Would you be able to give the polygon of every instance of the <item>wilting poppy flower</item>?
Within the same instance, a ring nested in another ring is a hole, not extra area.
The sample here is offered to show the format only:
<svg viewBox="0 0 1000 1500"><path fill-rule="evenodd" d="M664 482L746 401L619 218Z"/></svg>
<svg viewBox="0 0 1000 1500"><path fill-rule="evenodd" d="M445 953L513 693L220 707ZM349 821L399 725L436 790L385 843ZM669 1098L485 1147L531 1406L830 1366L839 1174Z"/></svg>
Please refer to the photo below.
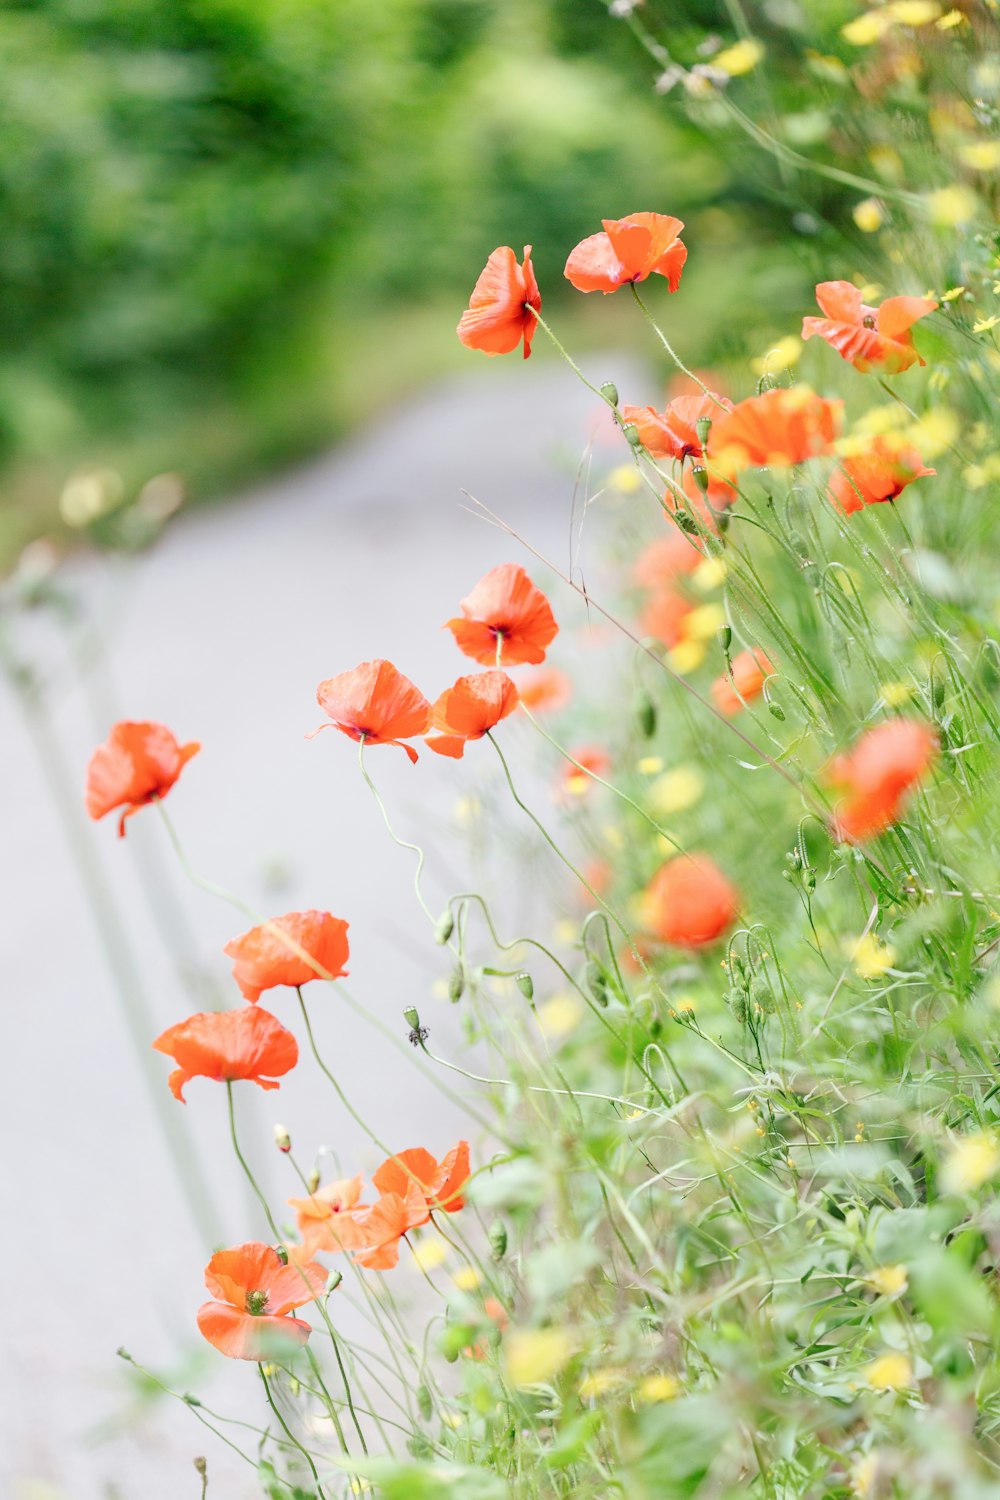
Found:
<svg viewBox="0 0 1000 1500"><path fill-rule="evenodd" d="M865 506L895 500L905 487L915 479L934 475L937 471L924 466L919 453L911 447L891 443L886 437L875 436L866 451L844 458L840 468L831 477L827 495L846 515L862 510Z"/></svg>
<svg viewBox="0 0 1000 1500"><path fill-rule="evenodd" d="M735 717L746 705L761 695L765 680L775 670L771 662L762 652L745 650L734 656L731 663L732 677L727 674L721 675L711 684L711 695L716 708L727 717Z"/></svg>
<svg viewBox="0 0 1000 1500"><path fill-rule="evenodd" d="M729 414L714 422L709 437L709 455L713 468L725 475L732 475L749 466L788 467L828 453L839 428L842 403L821 398L804 385L791 388L777 388L738 403Z"/></svg>
<svg viewBox="0 0 1000 1500"><path fill-rule="evenodd" d="M643 587L653 589L668 587L678 578L691 573L705 560L704 555L689 536L674 523L668 523L668 530L647 545L636 560L633 570L635 581Z"/></svg>
<svg viewBox="0 0 1000 1500"><path fill-rule="evenodd" d="M347 922L322 911L311 910L286 914L254 928L229 942L223 951L234 960L233 974L245 998L254 1004L264 990L279 986L300 986L316 978L334 979L346 976L345 964L349 955Z"/></svg>
<svg viewBox="0 0 1000 1500"><path fill-rule="evenodd" d="M541 663L558 630L548 599L533 583L522 567L509 563L497 566L488 572L460 604L462 615L446 622L461 652L487 666Z"/></svg>
<svg viewBox="0 0 1000 1500"><path fill-rule="evenodd" d="M468 309L463 313L456 331L462 344L491 356L513 352L523 339L525 360L530 356L532 339L538 322L533 314L541 309L541 300L531 261L531 246L525 246L523 264L518 266L515 251L505 245L493 251L473 290Z"/></svg>
<svg viewBox="0 0 1000 1500"><path fill-rule="evenodd" d="M584 796L590 791L595 777L606 777L612 766L611 757L599 746L584 746L572 749L569 753L570 759L563 770L560 780L560 790L572 796Z"/></svg>
<svg viewBox="0 0 1000 1500"><path fill-rule="evenodd" d="M266 1010L254 1006L233 1011L198 1013L162 1033L153 1044L154 1049L173 1058L179 1066L168 1078L170 1089L178 1100L184 1102L183 1089L193 1077L204 1077L217 1081L251 1081L268 1091L280 1087L274 1079L288 1073L298 1062L298 1047L295 1037Z"/></svg>
<svg viewBox="0 0 1000 1500"><path fill-rule="evenodd" d="M649 599L642 610L639 623L643 635L650 637L671 649L679 643L684 635L685 622L692 611L692 604L680 593L668 586L659 588Z"/></svg>
<svg viewBox="0 0 1000 1500"><path fill-rule="evenodd" d="M493 670L460 677L453 687L442 693L433 706L431 727L436 733L426 741L429 748L440 754L461 759L468 741L479 739L516 709L518 702L518 692L512 680L503 671Z"/></svg>
<svg viewBox="0 0 1000 1500"><path fill-rule="evenodd" d="M317 700L337 728L348 737L366 744L392 744L404 749L412 763L418 760L417 751L402 741L425 733L430 719L430 704L420 691L386 659L375 659L321 683L317 690Z"/></svg>
<svg viewBox="0 0 1000 1500"><path fill-rule="evenodd" d="M914 347L910 330L913 324L936 309L938 303L935 299L911 296L898 296L887 299L877 308L863 304L860 290L847 281L831 281L816 285L816 298L825 317L808 316L803 319L802 336L805 341L817 335L825 340L863 374L876 369L888 374L900 373L918 361L922 365L926 363Z"/></svg>
<svg viewBox="0 0 1000 1500"><path fill-rule="evenodd" d="M677 290L688 251L679 238L684 222L670 216L645 212L630 215L620 220L602 220L603 232L587 237L573 249L566 262L564 274L574 287L583 292L600 291L608 295L626 284L642 281L654 273L664 275L672 292Z"/></svg>
<svg viewBox="0 0 1000 1500"><path fill-rule="evenodd" d="M544 667L522 677L517 682L519 702L533 713L556 712L566 707L572 698L572 682L565 673L556 668Z"/></svg>
<svg viewBox="0 0 1000 1500"><path fill-rule="evenodd" d="M685 395L674 398L661 414L649 406L643 408L628 406L622 408L622 424L635 426L643 446L653 457L667 457L682 460L689 457L699 459L703 456L702 445L697 429L697 423L705 418L713 422L726 412L732 410L732 403L723 397L701 393L697 395Z"/></svg>
<svg viewBox="0 0 1000 1500"><path fill-rule="evenodd" d="M646 927L663 943L686 949L695 949L712 944L729 930L737 918L740 908L739 894L710 858L703 854L674 856L662 866L647 887L642 899L643 915Z"/></svg>
<svg viewBox="0 0 1000 1500"><path fill-rule="evenodd" d="M881 832L901 817L908 794L930 769L937 750L935 730L926 722L897 718L866 731L849 751L834 758L827 768L827 778L841 792L834 811L834 831L839 839L850 842L860 842Z"/></svg>
<svg viewBox="0 0 1000 1500"><path fill-rule="evenodd" d="M320 1264L299 1261L286 1264L273 1247L256 1241L216 1252L205 1269L205 1285L215 1299L202 1305L197 1314L198 1327L205 1338L227 1357L258 1361L281 1360L306 1343L311 1332L309 1324L288 1314L323 1294L328 1275Z"/></svg>
<svg viewBox="0 0 1000 1500"><path fill-rule="evenodd" d="M456 1212L465 1206L461 1192L470 1175L468 1142L461 1140L439 1162L424 1148L409 1148L387 1159L373 1176L373 1183L381 1194L396 1194L405 1199L416 1186L423 1196L428 1215L432 1211Z"/></svg>
<svg viewBox="0 0 1000 1500"><path fill-rule="evenodd" d="M310 1254L321 1252L329 1253L360 1248L368 1242L358 1221L372 1206L359 1204L361 1189L361 1176L333 1182L319 1189L307 1198L287 1200L296 1211L299 1231Z"/></svg>
<svg viewBox="0 0 1000 1500"><path fill-rule="evenodd" d="M124 836L126 820L143 806L165 795L177 780L184 766L201 748L197 741L180 746L169 729L159 723L123 721L114 725L106 743L95 750L88 764L86 782L86 807L91 818L97 820L118 807L126 808L119 821L119 837Z"/></svg>

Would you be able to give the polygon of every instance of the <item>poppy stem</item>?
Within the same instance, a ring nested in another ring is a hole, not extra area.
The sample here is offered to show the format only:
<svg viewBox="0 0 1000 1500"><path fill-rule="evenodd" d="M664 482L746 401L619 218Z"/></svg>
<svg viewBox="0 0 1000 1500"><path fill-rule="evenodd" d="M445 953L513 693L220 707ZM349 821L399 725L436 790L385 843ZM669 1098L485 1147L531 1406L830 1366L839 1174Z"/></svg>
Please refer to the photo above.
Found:
<svg viewBox="0 0 1000 1500"><path fill-rule="evenodd" d="M584 385L613 411L620 422L621 416L617 403L613 401L598 387L591 382L576 363L551 328L536 309L527 304L525 309L532 312L537 322L561 356Z"/></svg>
<svg viewBox="0 0 1000 1500"><path fill-rule="evenodd" d="M263 1385L267 1402L281 1427L293 1445L305 1458L315 1482L317 1493L321 1500L326 1500L326 1496L319 1478L319 1474L311 1454L295 1436L288 1425L274 1400L268 1380L262 1367L257 1365Z"/></svg>
<svg viewBox="0 0 1000 1500"><path fill-rule="evenodd" d="M362 775L376 802L389 835L398 846L417 854L417 864L414 877L414 888L419 905L431 923L436 925L436 919L424 899L420 886L425 860L424 850L418 845L403 839L393 829L385 804L364 764L364 751L365 739L363 734L359 741L359 767Z"/></svg>
<svg viewBox="0 0 1000 1500"><path fill-rule="evenodd" d="M240 1147L236 1127L232 1080L226 1080L228 1115L231 1140L235 1154L251 1188L261 1207L272 1235L276 1243L282 1243L283 1237L273 1217L266 1198L258 1184L249 1165L244 1156Z"/></svg>
<svg viewBox="0 0 1000 1500"><path fill-rule="evenodd" d="M638 292L635 281L630 283L633 297L642 314L660 341L669 356L681 372L691 380L725 413L728 409L715 393L691 370L682 361L650 313Z"/></svg>

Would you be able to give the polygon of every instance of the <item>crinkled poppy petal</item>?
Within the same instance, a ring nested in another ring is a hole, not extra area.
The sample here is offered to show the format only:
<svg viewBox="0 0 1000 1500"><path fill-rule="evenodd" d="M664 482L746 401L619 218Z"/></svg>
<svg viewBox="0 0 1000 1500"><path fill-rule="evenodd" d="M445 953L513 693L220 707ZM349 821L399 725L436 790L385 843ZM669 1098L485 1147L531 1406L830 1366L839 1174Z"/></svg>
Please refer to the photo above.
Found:
<svg viewBox="0 0 1000 1500"><path fill-rule="evenodd" d="M849 282L840 280L819 283L815 290L816 300L826 318L834 321L848 323L861 323L863 304L860 290Z"/></svg>
<svg viewBox="0 0 1000 1500"><path fill-rule="evenodd" d="M524 307L528 291L522 269L518 264L515 252L507 245L493 251L474 288L467 311L461 317L457 330L460 342L489 355L506 354L517 348L524 331Z"/></svg>
<svg viewBox="0 0 1000 1500"><path fill-rule="evenodd" d="M436 736L426 738L425 742L428 748L440 755L451 758L460 759L464 757L464 751L470 739L462 736Z"/></svg>
<svg viewBox="0 0 1000 1500"><path fill-rule="evenodd" d="M246 1306L246 1294L251 1291L265 1289L269 1281L283 1264L274 1248L262 1242L247 1242L240 1245L214 1252L205 1271L205 1286L216 1299L227 1301L241 1310Z"/></svg>
<svg viewBox="0 0 1000 1500"><path fill-rule="evenodd" d="M305 1261L277 1266L261 1289L268 1292L268 1312L276 1316L283 1315L314 1300L326 1290L327 1274L323 1267L313 1262Z"/></svg>
<svg viewBox="0 0 1000 1500"><path fill-rule="evenodd" d="M469 1143L463 1139L442 1158L435 1178L433 1195L430 1204L432 1209L438 1208L450 1213L460 1210L465 1205L462 1190L470 1175L470 1164Z"/></svg>
<svg viewBox="0 0 1000 1500"><path fill-rule="evenodd" d="M316 978L333 979L347 976L345 965L349 955L348 923L325 912L311 910L305 912L289 913L252 929L228 943L223 951L233 959L233 975L246 999L254 1004L264 990L279 986L299 986Z"/></svg>
<svg viewBox="0 0 1000 1500"><path fill-rule="evenodd" d="M564 275L576 289L586 293L597 291L607 294L614 292L627 280L627 275L613 248L607 233L598 233L584 239L571 251L564 268Z"/></svg>
<svg viewBox="0 0 1000 1500"><path fill-rule="evenodd" d="M418 1185L425 1193L430 1190L438 1170L438 1163L431 1153L422 1148L409 1148L387 1159L373 1175L372 1182L381 1195L395 1194L404 1199L413 1184Z"/></svg>
<svg viewBox="0 0 1000 1500"><path fill-rule="evenodd" d="M913 296L901 295L886 299L880 306L876 315L876 326L880 334L891 340L898 340L909 334L912 325L935 310L939 305L935 299Z"/></svg>
<svg viewBox="0 0 1000 1500"><path fill-rule="evenodd" d="M293 1317L254 1316L240 1311L226 1303L211 1301L202 1305L197 1314L198 1328L206 1340L227 1357L255 1361L283 1361L306 1344L311 1332L309 1324Z"/></svg>

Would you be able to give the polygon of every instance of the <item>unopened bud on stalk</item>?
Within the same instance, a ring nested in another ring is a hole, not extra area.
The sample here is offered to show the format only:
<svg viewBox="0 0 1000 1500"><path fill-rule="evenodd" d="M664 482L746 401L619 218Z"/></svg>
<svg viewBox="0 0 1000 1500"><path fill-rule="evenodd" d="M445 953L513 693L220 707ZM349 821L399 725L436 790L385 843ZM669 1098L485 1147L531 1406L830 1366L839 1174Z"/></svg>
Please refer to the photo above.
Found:
<svg viewBox="0 0 1000 1500"><path fill-rule="evenodd" d="M275 1143L280 1151L284 1153L290 1152L291 1148L291 1139L288 1130L281 1124L274 1125L274 1135Z"/></svg>
<svg viewBox="0 0 1000 1500"><path fill-rule="evenodd" d="M274 1246L275 1251L283 1265L287 1265L289 1257L287 1249L284 1244L278 1244Z"/></svg>
<svg viewBox="0 0 1000 1500"><path fill-rule="evenodd" d="M602 966L594 959L590 959L587 965L586 974L586 979L588 987L594 1000L603 1007L607 1007L608 1003L607 990L607 980Z"/></svg>
<svg viewBox="0 0 1000 1500"><path fill-rule="evenodd" d="M768 703L769 712L780 722L784 722L786 718L784 711L777 703Z"/></svg>
<svg viewBox="0 0 1000 1500"><path fill-rule="evenodd" d="M454 917L450 907L442 915L436 925L434 937L437 945L445 945L449 940L454 929Z"/></svg>
<svg viewBox="0 0 1000 1500"><path fill-rule="evenodd" d="M605 400L613 407L617 407L619 400L619 394L617 386L612 382L609 381L602 384L600 388L600 393Z"/></svg>
<svg viewBox="0 0 1000 1500"><path fill-rule="evenodd" d="M416 1393L418 1408L422 1417L426 1421L430 1421L433 1410L430 1393L426 1385L422 1384L418 1386Z"/></svg>
<svg viewBox="0 0 1000 1500"><path fill-rule="evenodd" d="M489 1230L489 1239L493 1256L497 1261L502 1260L506 1252L508 1243L507 1228L500 1219L494 1221Z"/></svg>
<svg viewBox="0 0 1000 1500"><path fill-rule="evenodd" d="M677 510L675 514L676 523L681 530L690 535L696 535L698 532L698 527L696 522L692 516L685 510Z"/></svg>
<svg viewBox="0 0 1000 1500"><path fill-rule="evenodd" d="M651 738L655 732L657 718L655 705L649 695L642 692L638 697L636 703L636 718L640 734L646 739Z"/></svg>
<svg viewBox="0 0 1000 1500"><path fill-rule="evenodd" d="M207 1473L207 1466L206 1459L202 1456L198 1456L193 1459L193 1465L200 1476L205 1477Z"/></svg>
<svg viewBox="0 0 1000 1500"><path fill-rule="evenodd" d="M707 471L703 466L695 465L690 469L696 485L702 494L707 494L709 486L709 476Z"/></svg>
<svg viewBox="0 0 1000 1500"><path fill-rule="evenodd" d="M699 442L703 450L706 448L712 424L712 418L705 416L698 418L696 425L696 430Z"/></svg>
<svg viewBox="0 0 1000 1500"><path fill-rule="evenodd" d="M622 428L623 435L631 447L636 448L641 447L641 439L638 428L635 424L630 423L624 425Z"/></svg>
<svg viewBox="0 0 1000 1500"><path fill-rule="evenodd" d="M329 1295L339 1288L343 1280L343 1273L337 1269L330 1272L327 1283L326 1294Z"/></svg>
<svg viewBox="0 0 1000 1500"><path fill-rule="evenodd" d="M310 1194L314 1194L318 1189L320 1184L321 1176L318 1168L314 1167L310 1172L307 1179L307 1186Z"/></svg>
<svg viewBox="0 0 1000 1500"><path fill-rule="evenodd" d="M728 625L724 625L718 628L717 636L721 650L728 660L732 641L732 628Z"/></svg>
<svg viewBox="0 0 1000 1500"><path fill-rule="evenodd" d="M515 977L515 981L522 995L529 1000L533 1000L534 990L533 981L531 975L525 971L521 971Z"/></svg>
<svg viewBox="0 0 1000 1500"><path fill-rule="evenodd" d="M946 691L946 686L943 679L934 676L931 680L931 699L933 708L936 713L940 714L944 706Z"/></svg>
<svg viewBox="0 0 1000 1500"><path fill-rule="evenodd" d="M461 967L456 967L453 971L450 978L448 988L449 998L454 1004L460 1000L465 988L465 978L464 973Z"/></svg>
<svg viewBox="0 0 1000 1500"><path fill-rule="evenodd" d="M404 1019L411 1030L420 1030L420 1020L418 1010L413 1006L404 1007L403 1013Z"/></svg>

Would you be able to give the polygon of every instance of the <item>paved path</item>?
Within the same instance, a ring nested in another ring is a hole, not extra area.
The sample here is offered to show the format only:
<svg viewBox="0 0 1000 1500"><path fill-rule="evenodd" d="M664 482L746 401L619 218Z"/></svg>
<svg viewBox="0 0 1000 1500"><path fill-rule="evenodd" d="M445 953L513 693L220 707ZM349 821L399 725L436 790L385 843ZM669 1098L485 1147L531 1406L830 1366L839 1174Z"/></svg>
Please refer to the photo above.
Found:
<svg viewBox="0 0 1000 1500"><path fill-rule="evenodd" d="M418 1002L445 1046L456 1018L429 990L444 968L413 899L411 858L389 842L355 768L353 748L333 731L309 742L303 736L320 721L313 694L318 680L375 655L389 656L432 697L466 668L441 625L482 572L501 560L529 560L516 544L463 510L462 486L476 493L562 564L568 555L573 475L594 402L560 366L470 359L470 375L382 417L351 445L233 504L180 517L156 550L122 570L85 559L71 575L111 641L108 664L85 687L70 672L52 696L53 742L30 733L10 693L1 691L3 839L8 878L0 961L6 989L2 1104L5 1214L0 1492L19 1500L178 1500L199 1493L191 1456L208 1453L217 1500L256 1495L254 1478L177 1403L154 1403L116 1432L128 1389L114 1351L120 1343L185 1389L196 1386L233 1413L260 1420L260 1399L251 1369L223 1364L193 1333L211 1235L194 1228L121 1007L121 990L147 1011L133 1020L137 1039L172 1119L185 1121L209 1186L210 1211L226 1244L266 1232L241 1190L226 1139L222 1090L195 1081L185 1112L166 1096L167 1061L144 1051L155 1032L206 1003L206 986L235 1002L221 946L248 924L225 904L179 881L154 809L139 815L120 844L111 823L78 823L80 857L95 861L111 902L105 920L125 938L117 984L53 802L62 762L70 808L77 809L87 755L115 717L156 718L205 746L170 797L169 808L196 868L270 915L304 906L327 907L352 922L351 991L395 1029L404 1003ZM397 1148L419 1143L442 1152L469 1122L365 1023L316 985L321 1039L366 1115ZM434 846L428 883L436 901L465 877L470 858L452 809L485 771L474 755L458 766L426 754L415 769L391 748L369 758L400 827ZM274 1120L285 1121L308 1161L316 1142L334 1146L346 1166L376 1164L373 1149L306 1065L274 1095L238 1090L249 1145L278 1201L294 1190L269 1139ZM623 383L627 362L611 355L588 364ZM64 652L40 626L37 652L51 666ZM294 1026L288 997L272 1007Z"/></svg>

